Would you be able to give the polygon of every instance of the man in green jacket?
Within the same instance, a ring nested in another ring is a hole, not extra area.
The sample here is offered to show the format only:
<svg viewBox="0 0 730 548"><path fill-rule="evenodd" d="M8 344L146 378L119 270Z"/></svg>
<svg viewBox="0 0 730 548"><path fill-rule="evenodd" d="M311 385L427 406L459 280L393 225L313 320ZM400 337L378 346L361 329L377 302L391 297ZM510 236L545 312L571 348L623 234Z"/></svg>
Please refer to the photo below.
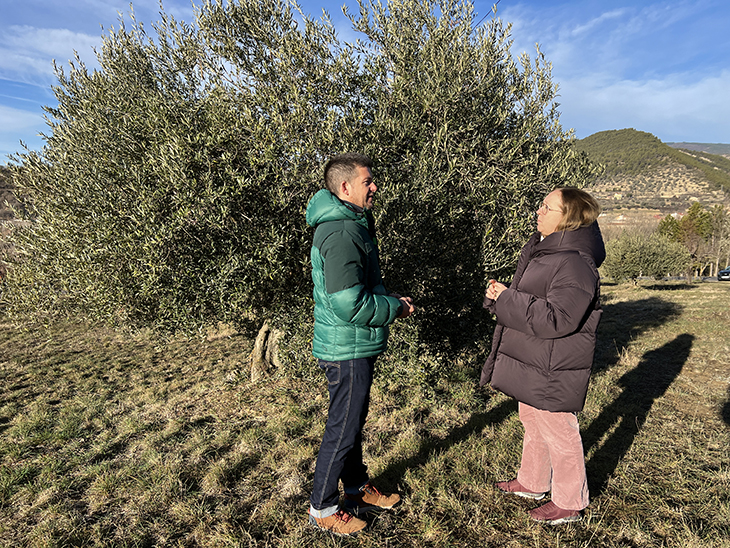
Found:
<svg viewBox="0 0 730 548"><path fill-rule="evenodd" d="M340 535L354 534L366 527L366 522L356 516L368 510L390 508L400 500L399 494L382 494L370 482L362 456L362 429L366 421L375 360L387 348L388 326L398 318L408 317L414 310L411 298L387 293L381 275L371 207L377 187L373 181L371 160L364 155L349 153L333 157L324 167L325 188L316 193L309 202L306 214L307 223L315 229L311 258L315 300L314 319L313 353L327 377L330 400L327 423L316 465L313 490L310 500L309 520L316 526ZM339 480L343 483L347 511L339 506Z"/></svg>

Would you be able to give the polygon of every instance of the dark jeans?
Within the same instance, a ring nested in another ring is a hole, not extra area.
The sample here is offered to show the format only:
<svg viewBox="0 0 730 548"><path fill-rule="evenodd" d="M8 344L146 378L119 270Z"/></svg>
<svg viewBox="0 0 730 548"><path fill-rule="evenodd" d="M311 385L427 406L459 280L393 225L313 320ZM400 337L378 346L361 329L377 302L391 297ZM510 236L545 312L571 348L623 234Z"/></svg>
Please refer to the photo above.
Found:
<svg viewBox="0 0 730 548"><path fill-rule="evenodd" d="M327 422L315 469L313 490L310 500L312 511L324 511L319 517L326 517L336 511L339 501L338 480L342 480L345 489L358 489L368 481L367 469L362 458L362 431L368 412L373 374L376 357L358 359L335 362L319 361L319 366L326 372L330 401Z"/></svg>

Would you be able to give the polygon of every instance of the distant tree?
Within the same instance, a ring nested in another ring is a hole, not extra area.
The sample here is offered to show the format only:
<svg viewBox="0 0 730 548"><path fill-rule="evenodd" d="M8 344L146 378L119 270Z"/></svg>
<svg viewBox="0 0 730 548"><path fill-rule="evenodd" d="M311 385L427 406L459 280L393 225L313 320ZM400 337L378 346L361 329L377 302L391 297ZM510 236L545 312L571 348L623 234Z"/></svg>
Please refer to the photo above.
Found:
<svg viewBox="0 0 730 548"><path fill-rule="evenodd" d="M683 217L678 221L669 215L660 222L657 231L673 241L681 243L686 246L693 259L692 269L697 274L702 274L709 269L709 275L714 275L719 268L721 264L727 264L730 256L730 213L721 205L716 205L707 210L698 202L694 202Z"/></svg>
<svg viewBox="0 0 730 548"><path fill-rule="evenodd" d="M691 257L685 246L658 233L648 235L638 232L625 232L622 236L607 243L606 248L606 259L602 267L606 275L618 281L629 280L635 283L639 277L644 276L655 278L659 278L669 275L684 274L691 264Z"/></svg>
<svg viewBox="0 0 730 548"><path fill-rule="evenodd" d="M721 205L715 205L710 211L712 222L712 230L709 245L709 255L714 263L714 272L709 275L716 275L717 270L723 267L730 265L730 213Z"/></svg>
<svg viewBox="0 0 730 548"><path fill-rule="evenodd" d="M656 230L660 234L672 241L681 242L681 231L679 222L673 215L668 215L660 221Z"/></svg>
<svg viewBox="0 0 730 548"><path fill-rule="evenodd" d="M679 238L687 247L693 258L698 258L704 244L708 241L712 234L713 226L712 214L704 209L704 207L698 202L694 202L679 222Z"/></svg>

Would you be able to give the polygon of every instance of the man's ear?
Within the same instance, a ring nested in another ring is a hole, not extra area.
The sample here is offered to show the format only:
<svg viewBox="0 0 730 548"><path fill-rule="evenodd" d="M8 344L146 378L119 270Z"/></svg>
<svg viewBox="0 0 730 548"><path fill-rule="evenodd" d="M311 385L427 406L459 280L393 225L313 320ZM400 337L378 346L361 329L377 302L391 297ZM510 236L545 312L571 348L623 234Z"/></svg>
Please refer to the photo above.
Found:
<svg viewBox="0 0 730 548"><path fill-rule="evenodd" d="M341 196L347 196L349 197L350 192L350 188L347 180L342 180L339 185L339 192Z"/></svg>

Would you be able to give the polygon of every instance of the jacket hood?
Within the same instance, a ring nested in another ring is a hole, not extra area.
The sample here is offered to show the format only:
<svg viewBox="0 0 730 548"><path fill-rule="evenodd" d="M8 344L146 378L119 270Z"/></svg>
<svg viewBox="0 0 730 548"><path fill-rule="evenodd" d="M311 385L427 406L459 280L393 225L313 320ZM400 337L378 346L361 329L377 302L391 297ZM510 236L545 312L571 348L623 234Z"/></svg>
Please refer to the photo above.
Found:
<svg viewBox="0 0 730 548"><path fill-rule="evenodd" d="M344 220L358 220L365 217L364 212L359 212L349 207L327 189L321 189L311 198L307 206L306 213L306 221L308 225L314 228L325 222Z"/></svg>
<svg viewBox="0 0 730 548"><path fill-rule="evenodd" d="M540 242L538 232L535 236L538 241L534 249L534 254L544 254L568 251L576 251L585 257L589 257L595 264L596 268L600 267L606 256L605 248L601 232L597 222L595 222L591 225L586 227L582 227L574 231L556 232L546 237Z"/></svg>

